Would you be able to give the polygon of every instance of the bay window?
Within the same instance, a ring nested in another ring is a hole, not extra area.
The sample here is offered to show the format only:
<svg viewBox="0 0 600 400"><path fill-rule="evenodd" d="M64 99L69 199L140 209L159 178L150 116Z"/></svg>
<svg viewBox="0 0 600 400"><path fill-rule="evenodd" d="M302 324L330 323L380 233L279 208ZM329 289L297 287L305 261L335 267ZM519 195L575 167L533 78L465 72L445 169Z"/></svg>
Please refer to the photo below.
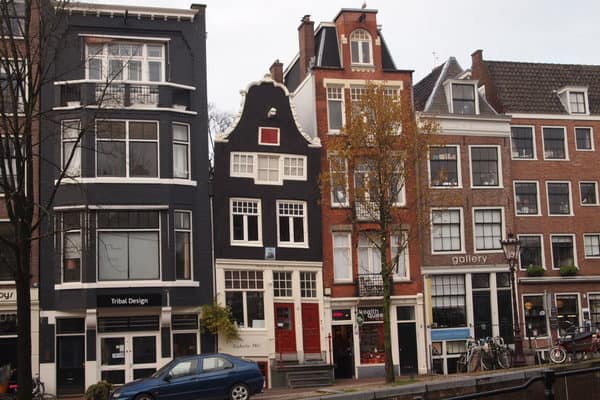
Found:
<svg viewBox="0 0 600 400"><path fill-rule="evenodd" d="M251 271L225 270L225 291L226 305L230 310L234 321L239 328L265 328L264 305L264 294L263 271Z"/></svg>
<svg viewBox="0 0 600 400"><path fill-rule="evenodd" d="M99 38L91 38L95 43L86 43L87 79L94 80L119 81L144 81L157 82L164 81L165 71L164 45L160 43L142 43L131 41L116 41L107 37L106 43L97 43L103 40Z"/></svg>

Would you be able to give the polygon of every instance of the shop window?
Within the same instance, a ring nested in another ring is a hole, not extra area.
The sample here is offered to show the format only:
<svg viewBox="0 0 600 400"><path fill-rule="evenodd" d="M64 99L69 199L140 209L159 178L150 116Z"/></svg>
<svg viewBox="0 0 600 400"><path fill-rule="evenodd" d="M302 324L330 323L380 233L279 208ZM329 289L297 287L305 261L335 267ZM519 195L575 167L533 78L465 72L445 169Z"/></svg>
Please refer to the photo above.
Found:
<svg viewBox="0 0 600 400"><path fill-rule="evenodd" d="M502 224L502 209L479 209L474 211L475 237L475 250L480 251L501 250L501 243L503 227Z"/></svg>
<svg viewBox="0 0 600 400"><path fill-rule="evenodd" d="M97 216L98 266L98 280L151 280L160 278L160 258L159 254L160 244L159 211L100 211Z"/></svg>
<svg viewBox="0 0 600 400"><path fill-rule="evenodd" d="M588 300L590 312L590 320L592 328L600 329L600 294L588 294Z"/></svg>
<svg viewBox="0 0 600 400"><path fill-rule="evenodd" d="M438 328L462 327L466 326L465 286L465 280L464 275L440 275L431 277L432 283L432 309L433 317L432 328Z"/></svg>
<svg viewBox="0 0 600 400"><path fill-rule="evenodd" d="M0 313L0 335L17 335L17 317L16 313Z"/></svg>
<svg viewBox="0 0 600 400"><path fill-rule="evenodd" d="M553 264L553 268L558 269L562 266L571 266L575 265L574 250L574 240L573 236L568 235L552 235L551 239L552 245Z"/></svg>
<svg viewBox="0 0 600 400"><path fill-rule="evenodd" d="M384 341L383 324L381 323L366 323L359 327L360 347L360 360L361 364L381 364L385 363Z"/></svg>
<svg viewBox="0 0 600 400"><path fill-rule="evenodd" d="M536 182L514 182L516 213L518 215L536 215L539 213L538 206L538 186Z"/></svg>
<svg viewBox="0 0 600 400"><path fill-rule="evenodd" d="M278 236L278 245L281 247L308 247L307 228L308 224L306 208L306 202L285 200L277 200Z"/></svg>
<svg viewBox="0 0 600 400"><path fill-rule="evenodd" d="M513 159L535 159L535 150L534 131L532 127L511 127L511 134L512 156Z"/></svg>
<svg viewBox="0 0 600 400"><path fill-rule="evenodd" d="M259 245L262 243L261 236L261 201L252 199L231 199L231 245Z"/></svg>
<svg viewBox="0 0 600 400"><path fill-rule="evenodd" d="M498 147L470 147L471 159L472 183L472 187L496 187L500 186L499 171L499 154Z"/></svg>
<svg viewBox="0 0 600 400"><path fill-rule="evenodd" d="M292 272L287 272L273 271L273 289L275 297L292 297Z"/></svg>
<svg viewBox="0 0 600 400"><path fill-rule="evenodd" d="M591 128L575 128L576 144L576 150L581 151L586 151L593 150L593 141Z"/></svg>
<svg viewBox="0 0 600 400"><path fill-rule="evenodd" d="M191 216L191 212L187 211L175 211L174 215L175 221L175 255L176 277L177 280L191 280L192 259L191 240L192 233Z"/></svg>
<svg viewBox="0 0 600 400"><path fill-rule="evenodd" d="M578 295L574 294L573 295L567 294L556 294L556 300L557 316L560 335L564 335L570 326L579 326L579 300Z"/></svg>
<svg viewBox="0 0 600 400"><path fill-rule="evenodd" d="M544 295L528 295L523 297L525 324L526 336L531 337L546 336L548 332L547 331L546 311L544 305Z"/></svg>
<svg viewBox="0 0 600 400"><path fill-rule="evenodd" d="M62 213L62 252L63 256L62 269L62 282L80 282L81 280L82 241L81 216L80 212Z"/></svg>
<svg viewBox="0 0 600 400"><path fill-rule="evenodd" d="M457 252L462 251L461 228L461 210L457 209L450 209L448 210L436 210L432 211L432 227L431 231L432 249L433 253L440 252Z"/></svg>
<svg viewBox="0 0 600 400"><path fill-rule="evenodd" d="M519 239L521 244L520 251L520 263L521 269L525 270L531 266L539 266L543 267L542 250L542 236L538 235L519 235Z"/></svg>
<svg viewBox="0 0 600 400"><path fill-rule="evenodd" d="M62 166L65 171L65 177L69 177L69 178L81 176L81 120L64 120L61 125L62 131L61 135L62 141Z"/></svg>
<svg viewBox="0 0 600 400"><path fill-rule="evenodd" d="M343 127L344 121L344 91L343 87L335 86L328 86L327 89L328 120L329 131L339 131Z"/></svg>
<svg viewBox="0 0 600 400"><path fill-rule="evenodd" d="M570 184L567 182L555 182L553 183L547 183L548 199L549 215L567 215L571 214L570 197Z"/></svg>
<svg viewBox="0 0 600 400"><path fill-rule="evenodd" d="M8 266L15 263L14 253L10 247L4 242L0 240L0 253L3 257L3 259L0 259L0 281L10 281L14 280L13 273ZM0 237L10 241L14 240L14 234L13 225L9 222L3 220L0 224Z"/></svg>
<svg viewBox="0 0 600 400"><path fill-rule="evenodd" d="M315 272L306 272L302 271L300 274L300 280L301 298L317 298L317 281Z"/></svg>
<svg viewBox="0 0 600 400"><path fill-rule="evenodd" d="M230 309L235 323L241 328L265 328L264 311L264 292L263 275L262 271L247 271L227 270L225 273L225 284L226 304Z"/></svg>
<svg viewBox="0 0 600 400"><path fill-rule="evenodd" d="M566 137L564 128L554 128L544 127L543 130L544 158L548 160L563 160L567 159L566 144Z"/></svg>
<svg viewBox="0 0 600 400"><path fill-rule="evenodd" d="M173 178L190 179L189 151L189 132L190 128L188 124L173 123L172 127L173 137Z"/></svg>
<svg viewBox="0 0 600 400"><path fill-rule="evenodd" d="M351 243L351 236L349 232L332 232L333 246L334 279L335 282L345 282L352 281L352 266Z"/></svg>
<svg viewBox="0 0 600 400"><path fill-rule="evenodd" d="M459 173L458 148L457 146L446 146L444 147L430 147L430 183L432 187L455 187L460 186Z"/></svg>

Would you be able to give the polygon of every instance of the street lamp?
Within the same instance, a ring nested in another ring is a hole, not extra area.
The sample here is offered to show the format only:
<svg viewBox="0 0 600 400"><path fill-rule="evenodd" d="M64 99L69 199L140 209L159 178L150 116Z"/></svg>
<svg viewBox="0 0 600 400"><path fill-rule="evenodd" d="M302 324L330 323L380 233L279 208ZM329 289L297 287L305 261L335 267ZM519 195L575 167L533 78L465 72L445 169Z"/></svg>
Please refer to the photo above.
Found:
<svg viewBox="0 0 600 400"><path fill-rule="evenodd" d="M514 237L513 233L509 233L506 239L500 241L506 259L508 263L511 277L511 291L513 307L513 324L515 351L514 365L518 367L527 365L525 359L523 352L523 338L522 340L517 307L515 276L516 267L519 259L520 249L520 243L519 239Z"/></svg>

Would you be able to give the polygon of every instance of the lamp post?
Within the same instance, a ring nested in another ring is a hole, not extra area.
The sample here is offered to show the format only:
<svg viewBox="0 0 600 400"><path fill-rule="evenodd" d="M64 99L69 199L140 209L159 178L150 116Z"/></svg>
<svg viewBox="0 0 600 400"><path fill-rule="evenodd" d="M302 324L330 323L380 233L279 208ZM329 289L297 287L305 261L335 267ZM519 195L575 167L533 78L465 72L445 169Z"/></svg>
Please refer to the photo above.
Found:
<svg viewBox="0 0 600 400"><path fill-rule="evenodd" d="M515 238L513 234L509 233L506 239L500 240L505 257L508 263L511 277L511 292L513 307L513 324L515 351L514 365L518 367L527 365L525 359L523 352L523 340L521 334L517 305L515 274L520 252L520 243L519 239Z"/></svg>

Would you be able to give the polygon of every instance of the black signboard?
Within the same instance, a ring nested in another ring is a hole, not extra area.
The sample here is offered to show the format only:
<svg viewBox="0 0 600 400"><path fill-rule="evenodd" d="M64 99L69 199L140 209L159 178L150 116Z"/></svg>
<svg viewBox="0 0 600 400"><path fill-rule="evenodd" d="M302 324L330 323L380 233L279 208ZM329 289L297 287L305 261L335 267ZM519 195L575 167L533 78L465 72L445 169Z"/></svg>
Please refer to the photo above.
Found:
<svg viewBox="0 0 600 400"><path fill-rule="evenodd" d="M110 308L121 307L151 307L162 306L162 294L127 294L125 295L97 295L97 307L106 307Z"/></svg>
<svg viewBox="0 0 600 400"><path fill-rule="evenodd" d="M332 320L335 321L344 321L351 320L351 309L335 309L333 310L332 311Z"/></svg>

